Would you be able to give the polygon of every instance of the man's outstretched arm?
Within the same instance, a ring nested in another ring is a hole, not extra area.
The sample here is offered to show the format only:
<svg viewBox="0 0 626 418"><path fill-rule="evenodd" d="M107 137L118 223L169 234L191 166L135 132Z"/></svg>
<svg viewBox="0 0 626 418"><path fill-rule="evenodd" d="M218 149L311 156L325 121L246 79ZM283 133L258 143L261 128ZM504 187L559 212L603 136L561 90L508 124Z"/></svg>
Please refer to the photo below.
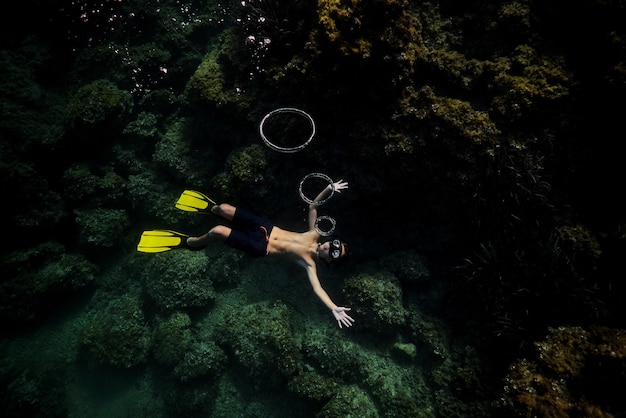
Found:
<svg viewBox="0 0 626 418"><path fill-rule="evenodd" d="M307 274L314 291L319 298L332 312L340 328L344 327L349 327L353 325L354 321L347 313L351 308L337 306L331 299L322 286L317 275L316 268L313 266L306 266Z"/></svg>
<svg viewBox="0 0 626 418"><path fill-rule="evenodd" d="M309 204L308 222L309 226L309 230L313 230L315 227L315 223L318 217L318 213L317 209L318 205L316 202L322 201L333 190L337 193L341 193L341 191L348 188L348 183L341 179L331 185L329 185L317 195L313 201L313 203Z"/></svg>

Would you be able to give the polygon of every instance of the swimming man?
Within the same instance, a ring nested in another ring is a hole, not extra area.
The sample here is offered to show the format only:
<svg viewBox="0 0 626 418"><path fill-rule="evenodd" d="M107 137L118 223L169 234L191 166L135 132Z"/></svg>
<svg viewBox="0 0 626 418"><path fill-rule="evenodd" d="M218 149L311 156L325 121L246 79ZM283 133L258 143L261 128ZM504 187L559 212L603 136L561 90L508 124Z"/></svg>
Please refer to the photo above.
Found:
<svg viewBox="0 0 626 418"><path fill-rule="evenodd" d="M274 225L268 220L253 214L244 209L235 207L226 203L216 205L210 210L215 214L231 222L232 227L218 225L214 227L205 234L198 237L188 237L187 244L191 247L204 247L208 241L217 239L236 249L243 251L252 256L259 257L270 255L282 256L296 262L304 268L315 293L319 298L331 311L337 321L340 328L352 326L354 321L347 313L351 308L338 306L334 303L322 286L318 277L316 261L320 260L330 263L336 262L347 256L348 246L339 239L324 240L315 226L318 216L316 202L322 201L332 191L339 193L348 187L348 183L340 180L328 186L317 196L309 206L308 217L308 231L299 233L285 230Z"/></svg>

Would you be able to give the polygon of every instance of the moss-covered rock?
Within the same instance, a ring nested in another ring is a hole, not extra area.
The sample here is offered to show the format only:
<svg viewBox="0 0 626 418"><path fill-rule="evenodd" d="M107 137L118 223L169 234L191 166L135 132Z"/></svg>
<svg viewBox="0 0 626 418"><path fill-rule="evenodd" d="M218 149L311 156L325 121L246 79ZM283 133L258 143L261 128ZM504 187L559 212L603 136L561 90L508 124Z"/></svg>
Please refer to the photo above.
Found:
<svg viewBox="0 0 626 418"><path fill-rule="evenodd" d="M366 360L364 355L353 355L354 352L362 353L361 347L350 339L342 338L338 330L333 329L331 330L321 331L307 333L304 337L302 343L302 352L308 362L315 366L316 370L324 372L324 375L350 382L358 381L362 381L366 373Z"/></svg>
<svg viewBox="0 0 626 418"><path fill-rule="evenodd" d="M172 185L168 183L168 179L164 176L161 170L148 169L129 176L128 181L128 197L133 209L133 213L141 218L158 220L164 225L174 225L180 220L180 211L175 208L174 204L180 192L176 192L171 189ZM146 224L144 229L149 229L154 227Z"/></svg>
<svg viewBox="0 0 626 418"><path fill-rule="evenodd" d="M528 359L519 359L510 365L505 380L503 403L507 410L519 415L566 417L577 415L598 417L611 415L624 409L624 402L623 398L608 396L618 387L622 387L626 382L623 371L626 366L626 330L603 327L593 327L589 329L562 326L558 328L551 328L545 340L535 343L537 357Z"/></svg>
<svg viewBox="0 0 626 418"><path fill-rule="evenodd" d="M195 382L192 384L182 384L174 380L167 382L161 390L164 403L164 416L173 417L205 417L212 416L211 412L218 394L218 385L212 380L200 382Z"/></svg>
<svg viewBox="0 0 626 418"><path fill-rule="evenodd" d="M178 181L188 184L199 184L206 178L216 162L214 155L209 154L205 155L199 152L193 141L199 133L195 131L195 127L191 121L181 118L169 126L163 136L156 145L153 158L160 168L166 171ZM207 149L206 145L203 149Z"/></svg>
<svg viewBox="0 0 626 418"><path fill-rule="evenodd" d="M213 180L214 189L219 190L220 194L230 199L237 199L245 194L249 199L253 196L260 199L267 195L268 190L265 185L269 179L266 169L268 166L268 158L267 150L262 146L258 144L253 144L230 154L226 162L225 171L216 176Z"/></svg>
<svg viewBox="0 0 626 418"><path fill-rule="evenodd" d="M514 51L511 57L501 58L485 63L485 70L490 79L490 87L494 94L492 108L496 116L504 118L510 121L516 121L537 115L537 109L546 109L546 105L550 104L552 108L570 95L571 79L572 75L568 73L563 58L558 56L545 56L529 45L519 45Z"/></svg>
<svg viewBox="0 0 626 418"><path fill-rule="evenodd" d="M448 357L449 352L448 330L445 323L438 318L429 315L420 310L415 300L407 312L407 322L408 336L411 342L416 344L422 357L427 358L430 364L437 363Z"/></svg>
<svg viewBox="0 0 626 418"><path fill-rule="evenodd" d="M394 274L402 283L417 286L427 283L431 279L431 274L428 261L426 257L414 251L405 251L390 255L381 259L381 265Z"/></svg>
<svg viewBox="0 0 626 418"><path fill-rule="evenodd" d="M581 224L575 225L565 225L558 227L556 232L559 238L559 242L561 247L565 252L568 257L578 270L592 274L597 268L600 257L602 253L601 247L595 235L588 228Z"/></svg>
<svg viewBox="0 0 626 418"><path fill-rule="evenodd" d="M187 314L182 312L174 312L166 319L155 326L152 339L153 354L155 359L160 363L166 365L174 365L181 359L188 350L192 343L191 320Z"/></svg>
<svg viewBox="0 0 626 418"><path fill-rule="evenodd" d="M227 29L223 33L218 44L213 47L204 57L194 73L189 79L185 88L185 97L191 104L198 104L213 109L233 111L237 114L243 114L250 109L251 99L239 88L235 84L234 73L242 78L242 83L249 77L249 73L244 72L246 68L251 68L251 63L241 56L243 40L231 29ZM226 71L221 67L226 66Z"/></svg>
<svg viewBox="0 0 626 418"><path fill-rule="evenodd" d="M38 145L56 145L62 137L63 131L63 115L66 102L62 89L51 89L42 82L41 74L45 74L45 78L56 76L57 71L62 71L57 64L57 57L51 46L41 42L37 37L33 36L25 40L20 50L4 47L0 52L0 83L2 110L0 116L0 132L8 137L17 139L15 145L21 148L27 148Z"/></svg>
<svg viewBox="0 0 626 418"><path fill-rule="evenodd" d="M380 416L374 402L368 394L356 385L342 386L326 405L315 416L319 418L340 418L353 417L376 418Z"/></svg>
<svg viewBox="0 0 626 418"><path fill-rule="evenodd" d="M126 187L126 182L122 177L109 168L104 169L91 167L89 164L83 162L71 165L64 173L62 178L63 190L63 196L66 201L76 205L84 205L88 203L93 207L102 207L108 204L119 203L125 197Z"/></svg>
<svg viewBox="0 0 626 418"><path fill-rule="evenodd" d="M295 374L301 367L301 356L292 333L289 317L289 308L280 302L260 302L241 307L231 312L227 312L218 327L216 334L216 341L228 348L229 355L242 366L246 373L255 378L263 377L263 384L276 384Z"/></svg>
<svg viewBox="0 0 626 418"><path fill-rule="evenodd" d="M210 263L205 253L201 251L194 252L178 250L160 254L150 254L142 273L143 284L150 298L161 311L166 312L188 308L205 308L210 306L215 299L215 292L208 274Z"/></svg>
<svg viewBox="0 0 626 418"><path fill-rule="evenodd" d="M121 90L113 83L104 79L100 79L80 87L69 102L66 112L66 122L69 129L80 136L87 136L79 139L83 142L93 138L102 138L116 128L121 128L132 110L133 106L133 98L129 91ZM94 144L84 143L82 145L88 148Z"/></svg>
<svg viewBox="0 0 626 418"><path fill-rule="evenodd" d="M62 370L55 369L39 371L27 367L22 370L9 372L3 369L2 381L3 387L2 395L3 403L3 416L10 418L18 418L26 416L35 416L45 418L59 418L68 416L67 404L61 401L64 397L64 389L67 376Z"/></svg>
<svg viewBox="0 0 626 418"><path fill-rule="evenodd" d="M108 365L123 368L129 368L145 362L150 348L150 331L137 298L127 295L109 301L102 309L94 310L90 315L82 331L81 343L90 361L96 364Z"/></svg>
<svg viewBox="0 0 626 418"><path fill-rule="evenodd" d="M21 245L32 245L32 236L43 237L51 230L55 228L67 214L61 196L52 186L47 178L40 173L34 163L21 158L6 145L4 137L0 136L0 188L5 196L10 197L11 204L5 203L2 208L2 217L5 222L5 229L7 236L12 236L12 240L1 240L0 249L10 251Z"/></svg>
<svg viewBox="0 0 626 418"><path fill-rule="evenodd" d="M212 340L196 341L191 344L176 365L173 372L174 376L182 382L186 382L197 379L217 379L224 370L227 360L226 353Z"/></svg>
<svg viewBox="0 0 626 418"><path fill-rule="evenodd" d="M313 370L309 370L301 373L295 376L289 381L288 386L289 391L297 395L306 399L320 404L320 407L330 399L340 389L342 382L338 379L327 377L320 374Z"/></svg>
<svg viewBox="0 0 626 418"><path fill-rule="evenodd" d="M493 405L492 394L501 383L497 374L490 370L490 363L482 358L479 350L472 346L460 344L450 348L445 358L441 361L429 363L427 368L431 368L429 385L431 386L438 416L490 416Z"/></svg>
<svg viewBox="0 0 626 418"><path fill-rule="evenodd" d="M416 20L409 15L409 2L405 0L390 0L371 2L356 0L322 0L318 2L318 27L311 37L326 47L320 50L329 49L326 43L345 56L357 56L363 58L369 58L376 54L376 59L380 58L386 53L393 52L412 63L421 45L421 41ZM392 23L393 31L389 30ZM315 45L311 44L310 49Z"/></svg>
<svg viewBox="0 0 626 418"><path fill-rule="evenodd" d="M0 284L0 320L14 322L30 321L38 318L47 310L63 304L78 291L85 288L94 282L98 273L98 268L80 254L68 253L63 245L55 242L47 242L22 251L14 251L3 256L0 260L0 267L3 271L4 277Z"/></svg>
<svg viewBox="0 0 626 418"><path fill-rule="evenodd" d="M402 290L399 280L389 272L379 272L377 273L364 273L347 279L344 285L343 291L348 304L358 316L357 326L368 328L380 333L393 333L405 324L405 311L402 300Z"/></svg>
<svg viewBox="0 0 626 418"><path fill-rule="evenodd" d="M152 113L143 111L145 112L140 112L135 120L127 124L123 131L124 134L140 140L156 140L161 136L158 127L158 120L156 115Z"/></svg>
<svg viewBox="0 0 626 418"><path fill-rule="evenodd" d="M210 256L211 268L208 274L216 288L223 288L235 286L241 282L241 270L243 267L246 256L243 252L235 251L221 243L215 243L219 245L210 248Z"/></svg>
<svg viewBox="0 0 626 418"><path fill-rule="evenodd" d="M97 208L92 209L78 209L75 211L76 215L76 221L79 231L79 235L80 242L91 247L111 248L119 244L125 237L125 231L129 227L130 223L128 215L125 210L121 209Z"/></svg>

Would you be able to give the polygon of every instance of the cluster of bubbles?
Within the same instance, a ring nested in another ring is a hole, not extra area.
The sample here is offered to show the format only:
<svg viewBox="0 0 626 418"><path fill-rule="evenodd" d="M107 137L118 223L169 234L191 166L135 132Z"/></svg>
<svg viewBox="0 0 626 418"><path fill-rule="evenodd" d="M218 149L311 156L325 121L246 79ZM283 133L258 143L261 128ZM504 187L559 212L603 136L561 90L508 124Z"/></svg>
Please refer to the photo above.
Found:
<svg viewBox="0 0 626 418"><path fill-rule="evenodd" d="M91 48L104 45L121 57L121 62L128 67L133 84L132 92L145 94L165 79L168 73L167 63L149 68L144 68L132 58L131 47L140 39L145 36L145 32L153 29L143 26L146 19L145 14L161 15L163 4L162 0L153 0L154 4L152 10L140 12L132 10L132 3L128 0L102 0L98 2L78 1L70 1L64 8L58 10L57 18L66 29L66 37L72 52L76 52L80 49ZM161 27L168 31L187 30L190 25L203 22L195 8L188 2L177 0L173 3L176 13L166 19Z"/></svg>

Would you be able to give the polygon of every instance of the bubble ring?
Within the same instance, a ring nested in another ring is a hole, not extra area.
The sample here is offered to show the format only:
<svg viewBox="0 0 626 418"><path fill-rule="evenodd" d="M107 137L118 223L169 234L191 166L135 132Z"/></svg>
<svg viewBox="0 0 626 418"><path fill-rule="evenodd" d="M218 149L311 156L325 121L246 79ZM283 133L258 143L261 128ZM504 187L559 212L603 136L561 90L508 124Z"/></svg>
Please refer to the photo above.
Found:
<svg viewBox="0 0 626 418"><path fill-rule="evenodd" d="M319 206L323 204L329 200L333 195L335 190L333 184L333 180L328 176L322 173L310 173L303 178L300 182L299 187L299 193L301 197L305 202L309 204L313 204ZM307 197L302 190L304 182L312 178L320 178L327 181L331 187L330 194L326 198L319 201L315 201Z"/></svg>
<svg viewBox="0 0 626 418"><path fill-rule="evenodd" d="M328 216L321 216L316 219L314 226L315 230L322 236L330 236L334 231L336 226L336 222L332 217ZM330 229L327 231L322 231L318 226L319 222L324 220L328 221L332 224L331 225Z"/></svg>
<svg viewBox="0 0 626 418"><path fill-rule="evenodd" d="M259 133L266 145L273 150L285 153L293 153L302 150L308 145L315 135L316 131L316 125L311 115L299 109L286 107L287 108L278 108L266 114L263 118L259 126ZM293 147L282 147L275 144L270 141L265 134L264 129L265 122L271 117L282 113L291 113L303 116L310 122L311 128L311 133L308 139L301 144Z"/></svg>

